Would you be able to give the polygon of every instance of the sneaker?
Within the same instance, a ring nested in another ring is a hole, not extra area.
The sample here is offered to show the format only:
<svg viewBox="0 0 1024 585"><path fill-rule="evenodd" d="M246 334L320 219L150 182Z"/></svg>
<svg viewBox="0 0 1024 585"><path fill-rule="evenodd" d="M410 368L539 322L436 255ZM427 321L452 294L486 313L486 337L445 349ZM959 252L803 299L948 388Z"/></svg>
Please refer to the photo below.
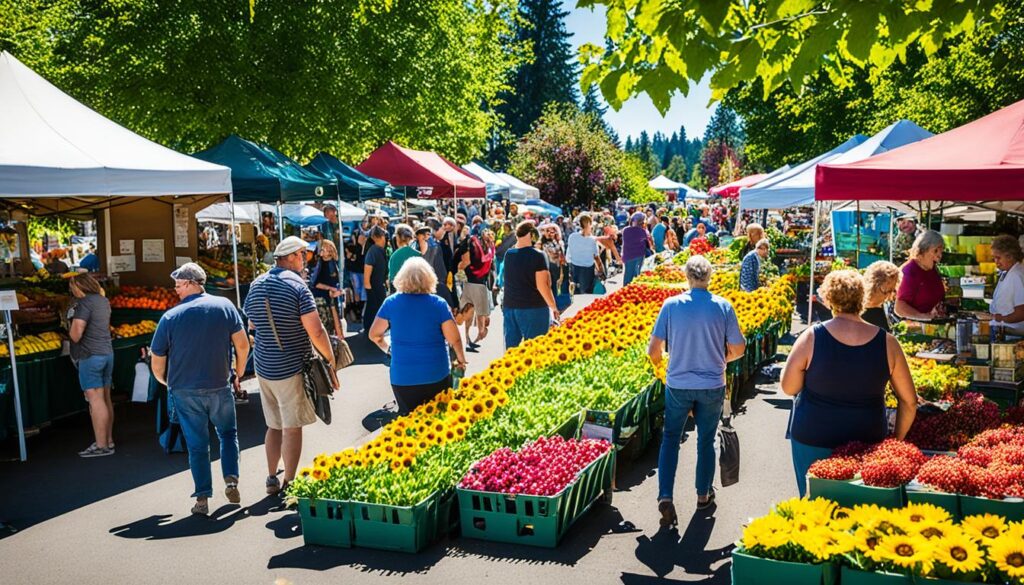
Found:
<svg viewBox="0 0 1024 585"><path fill-rule="evenodd" d="M93 443L86 449L78 453L79 456L85 458L90 458L107 456L115 454L114 449L100 447Z"/></svg>
<svg viewBox="0 0 1024 585"><path fill-rule="evenodd" d="M660 523L661 527L668 527L678 525L678 520L673 502L670 500L665 500L658 503L658 509L661 516Z"/></svg>
<svg viewBox="0 0 1024 585"><path fill-rule="evenodd" d="M269 495L277 495L281 490L281 485L279 479L275 476L268 476L265 483L266 487L266 493Z"/></svg>
<svg viewBox="0 0 1024 585"><path fill-rule="evenodd" d="M192 507L191 512L193 515L204 516L209 516L208 498L197 498L194 506Z"/></svg>
<svg viewBox="0 0 1024 585"><path fill-rule="evenodd" d="M234 476L227 476L225 479L226 482L225 495L230 503L236 504L240 503L240 493L238 487L238 478Z"/></svg>

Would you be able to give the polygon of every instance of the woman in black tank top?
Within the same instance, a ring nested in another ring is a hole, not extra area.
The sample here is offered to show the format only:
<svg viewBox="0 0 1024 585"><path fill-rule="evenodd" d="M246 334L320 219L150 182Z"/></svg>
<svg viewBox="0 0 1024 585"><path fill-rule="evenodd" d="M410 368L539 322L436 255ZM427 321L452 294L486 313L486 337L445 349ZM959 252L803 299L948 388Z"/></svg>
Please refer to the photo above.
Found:
<svg viewBox="0 0 1024 585"><path fill-rule="evenodd" d="M800 495L804 496L807 470L814 461L830 456L833 449L851 441L874 443L884 440L888 434L885 406L885 388L891 381L899 402L894 436L902 440L909 430L916 412L917 397L905 356L894 338L860 318L865 298L864 280L855 270L845 270L828 274L819 292L833 312L833 319L804 332L794 346L783 371L782 390L795 398L789 424L794 466Z"/></svg>

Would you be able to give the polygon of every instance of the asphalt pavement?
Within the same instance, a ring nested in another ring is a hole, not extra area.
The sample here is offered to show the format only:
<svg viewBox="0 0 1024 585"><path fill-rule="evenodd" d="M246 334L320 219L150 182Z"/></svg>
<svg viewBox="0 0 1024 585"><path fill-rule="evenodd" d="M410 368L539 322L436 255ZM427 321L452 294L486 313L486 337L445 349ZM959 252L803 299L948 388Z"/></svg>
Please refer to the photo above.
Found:
<svg viewBox="0 0 1024 585"><path fill-rule="evenodd" d="M774 384L763 378L759 384L748 384L733 422L741 442L741 482L718 490L717 505L698 513L693 485L695 434L688 432L681 449L675 496L681 525L677 531L659 530L657 507L657 441L637 460L620 466L612 505L597 505L573 526L557 549L546 549L478 541L460 537L445 539L416 555L369 550L303 546L297 513L281 509L278 500L264 496L265 462L263 444L264 425L254 381L247 382L252 401L238 409L241 449L241 506L228 504L216 479L210 519L190 516L192 484L186 454L165 455L156 442L153 405L117 404L115 426L116 456L82 460L75 453L91 442L87 416L60 421L29 440L29 462L0 461L0 520L17 530L9 533L0 525L0 582L16 584L207 583L226 584L272 584L367 583L400 578L409 583L533 583L644 584L686 582L729 583L730 551L748 518L764 514L774 502L797 495L787 443L783 437L791 401ZM334 420L330 427L319 423L306 429L303 460L368 440L386 416L380 409L393 399L382 354L360 335L349 338L357 361L341 373L343 387L333 404ZM493 313L491 332L477 353L468 353L471 374L503 354L501 310ZM3 458L16 456L16 444L1 445ZM570 314L594 298L577 296ZM221 475L216 461L212 475Z"/></svg>

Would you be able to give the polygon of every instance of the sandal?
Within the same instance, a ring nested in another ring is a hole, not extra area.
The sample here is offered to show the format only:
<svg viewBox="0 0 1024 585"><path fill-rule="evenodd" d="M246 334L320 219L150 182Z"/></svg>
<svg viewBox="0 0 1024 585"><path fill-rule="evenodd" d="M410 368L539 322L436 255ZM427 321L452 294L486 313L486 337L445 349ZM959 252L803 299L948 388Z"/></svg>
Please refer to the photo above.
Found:
<svg viewBox="0 0 1024 585"><path fill-rule="evenodd" d="M204 516L209 516L208 498L197 498L195 505L192 507L191 512L193 515Z"/></svg>
<svg viewBox="0 0 1024 585"><path fill-rule="evenodd" d="M696 508L698 510L703 510L709 507L714 504L715 498L715 491L713 487L710 492L706 497L706 500L703 502L700 501L700 496L698 496L698 500Z"/></svg>
<svg viewBox="0 0 1024 585"><path fill-rule="evenodd" d="M278 494L281 490L281 486L280 482L276 476L268 476L265 483L266 487L266 493L269 495L274 495Z"/></svg>
<svg viewBox="0 0 1024 585"><path fill-rule="evenodd" d="M240 503L240 493L238 487L238 478L234 476L229 476L225 478L226 484L225 491L225 495L230 503L236 504Z"/></svg>
<svg viewBox="0 0 1024 585"><path fill-rule="evenodd" d="M661 515L660 523L661 527L670 527L678 524L678 519L673 502L670 500L666 500L659 502L658 507L659 512Z"/></svg>

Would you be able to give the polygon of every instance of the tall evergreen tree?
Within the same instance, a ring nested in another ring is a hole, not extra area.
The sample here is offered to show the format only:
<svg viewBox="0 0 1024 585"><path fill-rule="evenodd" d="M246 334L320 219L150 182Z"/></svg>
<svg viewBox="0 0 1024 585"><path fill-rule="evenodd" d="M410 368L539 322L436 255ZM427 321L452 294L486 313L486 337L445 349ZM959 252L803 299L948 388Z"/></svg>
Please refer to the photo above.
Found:
<svg viewBox="0 0 1024 585"><path fill-rule="evenodd" d="M704 142L708 143L714 141L729 147L734 150L738 150L745 138L741 121L735 111L729 107L719 105L712 117L704 134Z"/></svg>
<svg viewBox="0 0 1024 585"><path fill-rule="evenodd" d="M520 22L517 26L514 35L515 41L528 43L531 48L532 60L516 69L511 80L511 90L501 96L503 103L496 109L504 121L511 139L499 142L489 155L490 162L502 168L506 165L511 148L518 139L530 131L535 121L539 119L546 105L550 103L578 104L579 100L578 82L579 68L571 42L571 34L567 31L564 20L569 12L562 9L562 3L557 0L520 0L519 5Z"/></svg>
<svg viewBox="0 0 1024 585"><path fill-rule="evenodd" d="M596 86L591 85L585 95L580 109L586 114L590 114L598 121L599 125L605 132L616 146L620 146L619 137L612 127L605 121L604 116L607 110L607 106L602 103Z"/></svg>
<svg viewBox="0 0 1024 585"><path fill-rule="evenodd" d="M624 146L624 150L627 152L633 152L635 149L635 147L631 136L627 136L627 138Z"/></svg>

